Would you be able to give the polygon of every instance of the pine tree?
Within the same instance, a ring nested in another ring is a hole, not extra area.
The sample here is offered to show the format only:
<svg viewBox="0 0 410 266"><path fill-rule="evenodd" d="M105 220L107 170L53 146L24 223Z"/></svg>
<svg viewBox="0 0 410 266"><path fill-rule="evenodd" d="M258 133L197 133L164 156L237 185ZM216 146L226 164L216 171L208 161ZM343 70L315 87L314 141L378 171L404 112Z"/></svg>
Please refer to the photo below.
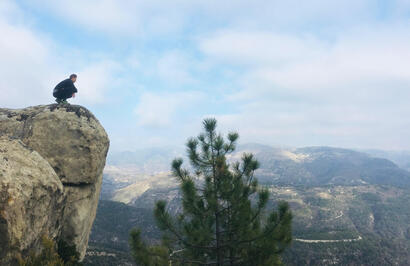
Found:
<svg viewBox="0 0 410 266"><path fill-rule="evenodd" d="M148 254L162 257L163 264L148 264L136 258L136 262L142 265L166 265L166 261L173 265L281 265L280 255L291 242L291 224L292 216L287 203L283 202L278 204L278 210L266 211L269 195L268 190L259 186L254 174L260 165L251 154L244 154L239 162L232 163L228 162L229 155L235 150L238 137L238 133L229 133L226 140L216 132L216 119L203 120L204 132L196 138L191 138L187 143L187 150L193 173L182 167L183 159L175 159L172 164L173 175L179 179L182 196L182 203L183 211L175 217L171 216L166 210L166 201L157 201L154 213L158 226L164 233L162 245L148 248L142 243L139 234L131 242L131 247L138 246L139 250L133 248L133 253ZM162 250L161 254L155 253L155 249ZM169 250L164 252L164 246ZM139 244L132 245L133 241ZM146 261L151 261L145 256Z"/></svg>
<svg viewBox="0 0 410 266"><path fill-rule="evenodd" d="M131 252L134 259L139 265L150 266L157 266L168 265L169 259L169 248L166 247L166 245L160 245L148 247L142 242L141 237L141 231L139 230L133 229L130 234L130 242Z"/></svg>

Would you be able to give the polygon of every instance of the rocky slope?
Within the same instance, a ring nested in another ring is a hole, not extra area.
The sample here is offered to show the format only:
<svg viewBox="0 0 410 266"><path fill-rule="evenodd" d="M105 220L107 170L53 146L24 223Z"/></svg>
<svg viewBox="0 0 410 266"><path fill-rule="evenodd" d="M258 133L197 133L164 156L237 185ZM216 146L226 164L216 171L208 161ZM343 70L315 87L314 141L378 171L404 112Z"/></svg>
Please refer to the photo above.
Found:
<svg viewBox="0 0 410 266"><path fill-rule="evenodd" d="M95 217L102 180L102 174L109 145L109 140L105 131L96 118L86 108L70 105L64 106L48 105L25 108L20 110L0 109L0 236L0 265L11 265L17 255L25 256L31 251L39 251L41 235L45 235L54 240L62 239L69 244L75 244L83 259L87 246L90 231Z"/></svg>

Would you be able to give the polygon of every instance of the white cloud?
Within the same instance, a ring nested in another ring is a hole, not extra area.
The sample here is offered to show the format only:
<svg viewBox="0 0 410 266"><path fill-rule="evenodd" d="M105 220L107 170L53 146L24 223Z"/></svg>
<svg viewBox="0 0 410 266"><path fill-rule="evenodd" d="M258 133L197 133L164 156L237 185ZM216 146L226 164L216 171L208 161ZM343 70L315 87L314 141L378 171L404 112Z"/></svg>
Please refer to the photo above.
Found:
<svg viewBox="0 0 410 266"><path fill-rule="evenodd" d="M350 147L409 148L410 144L401 137L407 133L410 114L410 108L406 99L410 99L410 50L408 46L410 39L407 25L394 24L359 28L339 34L332 42L311 37L297 36L272 32L256 32L228 30L212 35L207 39L199 39L200 50L218 64L227 64L233 67L241 67L241 77L236 80L239 90L227 96L228 101L232 104L240 107L237 112L218 116L221 124L225 124L226 128L235 127L241 132L246 141L256 141L297 145L330 145Z"/></svg>
<svg viewBox="0 0 410 266"><path fill-rule="evenodd" d="M8 18L7 19L9 20L12 19L16 21L21 19L22 18L22 14L20 9L18 7L14 1L8 0L2 0L0 3L0 17L4 19Z"/></svg>
<svg viewBox="0 0 410 266"><path fill-rule="evenodd" d="M214 57L222 61L238 64L256 66L254 65L282 66L290 63L296 61L311 59L321 55L322 51L327 48L328 44L322 42L311 36L304 36L300 37L269 32L264 32L225 30L212 35L205 38L203 37L199 39L199 47L203 53L209 56Z"/></svg>
<svg viewBox="0 0 410 266"><path fill-rule="evenodd" d="M80 104L97 104L102 103L106 101L106 95L109 90L114 87L116 82L114 78L119 71L121 71L121 67L118 63L111 61L103 61L87 65L81 70L77 73L78 75L76 86L79 91L75 99L73 99L73 103L77 102Z"/></svg>
<svg viewBox="0 0 410 266"><path fill-rule="evenodd" d="M178 20L182 17L174 15L166 9L166 5L161 1L156 1L152 1L119 0L91 0L87 1L79 0L71 0L69 4L65 4L52 0L29 0L28 4L42 11L47 10L47 12L52 13L58 18L69 22L70 24L79 26L82 30L102 32L105 34L119 35L133 37L140 37L143 35L151 34L150 31L161 33L162 32L172 31L179 25Z"/></svg>
<svg viewBox="0 0 410 266"><path fill-rule="evenodd" d="M273 91L282 91L286 93L295 93L326 96L338 94L344 95L364 90L369 93L376 92L382 92L393 84L409 84L410 78L410 50L407 45L410 41L407 28L398 24L396 30L391 31L391 27L364 28L340 36L332 43L308 36L306 38L267 32L261 33L254 33L235 31L225 32L200 41L199 46L204 54L219 62L248 67L240 82L248 93L245 97L252 95L259 97L258 91L262 93Z"/></svg>
<svg viewBox="0 0 410 266"><path fill-rule="evenodd" d="M204 70L205 66L203 65L188 52L181 49L167 49L164 51L151 54L143 54L138 51L134 51L127 57L126 64L134 69L138 73L143 75L147 78L157 80L163 83L168 87L179 87L189 85L196 85L199 81L199 77L195 75Z"/></svg>
<svg viewBox="0 0 410 266"><path fill-rule="evenodd" d="M168 52L160 58L157 63L156 70L156 74L163 80L169 84L174 84L178 85L194 83L195 81L191 75L189 70L194 63L188 59L185 55L180 52L176 51Z"/></svg>
<svg viewBox="0 0 410 266"><path fill-rule="evenodd" d="M410 8L410 2L407 0L395 0L393 4L394 12L395 10L396 14L400 15L406 18L407 16L407 19L409 14Z"/></svg>
<svg viewBox="0 0 410 266"><path fill-rule="evenodd" d="M0 40L0 72L3 76L0 80L0 105L3 107L21 107L34 104L45 103L51 100L52 84L48 81L53 79L59 71L57 66L53 64L50 54L51 46L47 39L35 33L31 30L18 24L11 24L0 17L0 32L3 37Z"/></svg>
<svg viewBox="0 0 410 266"><path fill-rule="evenodd" d="M139 125L151 128L158 128L170 126L178 112L186 111L200 101L204 97L203 93L192 91L183 91L185 92L167 93L157 93L147 92L141 95L139 102L135 110Z"/></svg>
<svg viewBox="0 0 410 266"><path fill-rule="evenodd" d="M64 4L60 2L51 0L39 0L37 1L30 1L30 4L36 7L46 8L56 15L67 20L71 23L85 27L88 30L92 30L108 32L118 32L122 33L127 32L135 32L140 28L139 21L139 14L134 12L134 1L129 1L125 0L120 1L112 0L91 0L87 1L77 0L72 0L68 3Z"/></svg>
<svg viewBox="0 0 410 266"><path fill-rule="evenodd" d="M294 103L286 104L277 103L276 105L258 102L251 106L244 106L240 112L232 114L216 115L211 115L217 118L223 132L230 130L235 130L239 132L241 137L241 143L256 142L277 145L306 146L315 145L323 145L353 148L364 148L368 147L390 149L405 149L409 147L407 142L403 137L408 129L400 119L392 118L393 112L376 111L349 105L345 106L340 105L336 106L329 104L316 106L312 105L306 105L299 107ZM255 109L256 104L260 107Z"/></svg>
<svg viewBox="0 0 410 266"><path fill-rule="evenodd" d="M27 3L41 11L46 10L50 13L54 13L57 18L61 18L72 24L87 30L103 32L105 34L121 35L135 37L158 35L167 35L184 32L182 31L193 26L206 32L222 24L240 26L246 28L256 28L271 29L272 26L290 28L295 27L300 28L306 27L306 23L327 25L352 24L359 20L368 20L377 7L377 2L370 0L340 0L336 1L320 0L301 1L295 0L284 1L276 0L271 1L257 0L251 2L247 0L224 1L210 0L198 0L194 1L186 0L165 1L159 0L144 1L140 0L71 0L68 5L52 0L26 0Z"/></svg>

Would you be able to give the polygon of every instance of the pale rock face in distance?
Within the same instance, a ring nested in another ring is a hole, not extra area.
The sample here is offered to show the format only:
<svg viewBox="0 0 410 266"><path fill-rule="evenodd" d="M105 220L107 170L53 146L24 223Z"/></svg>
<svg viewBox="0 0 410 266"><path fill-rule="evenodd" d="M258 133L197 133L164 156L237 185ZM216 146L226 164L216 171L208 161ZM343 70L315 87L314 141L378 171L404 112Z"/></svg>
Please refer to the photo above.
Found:
<svg viewBox="0 0 410 266"><path fill-rule="evenodd" d="M51 238L56 240L62 239L71 244L75 244L83 259L85 254L89 236L96 212L102 180L102 174L109 145L109 140L105 131L97 119L85 108L73 105L49 105L25 108L18 110L0 109L0 134L3 145L21 145L20 149L13 153L31 152L26 161L24 156L20 154L21 160L13 159L13 171L21 171L19 165L29 164L31 157L36 156L38 160L42 159L43 164L48 165L51 173L56 177L62 193L59 197L50 189L45 189L49 194L41 199L48 202L35 213L48 221L43 224L52 224L56 227L53 232L52 227L43 230ZM0 170L0 195L8 200L11 193L24 204L22 210L35 202L39 205L38 201L30 191L30 186L26 184L25 179L31 179L32 191L38 191L41 186L37 187L37 183L44 179L50 187L53 183L51 175L40 174L40 170L26 170L26 176L9 171L7 176ZM0 264L5 263L1 258L12 249L24 253L29 249L34 250L38 249L40 237L24 234L18 224L12 223L10 219L28 219L30 214L23 211L21 216L17 216L4 218L2 214L7 213L9 206L0 200L0 234L4 230L11 233L7 243L0 243ZM21 183L22 190L10 192L7 183L13 182L14 178ZM27 246L12 247L12 238L17 239L15 243L23 243L27 242ZM0 154L3 158L10 157L8 149L4 149ZM42 232L33 228L28 228L28 232ZM35 169L36 163L30 166ZM55 204L47 208L47 204ZM2 169L3 165L6 161L1 163ZM18 158L15 154L13 158ZM0 156L0 161L4 159Z"/></svg>

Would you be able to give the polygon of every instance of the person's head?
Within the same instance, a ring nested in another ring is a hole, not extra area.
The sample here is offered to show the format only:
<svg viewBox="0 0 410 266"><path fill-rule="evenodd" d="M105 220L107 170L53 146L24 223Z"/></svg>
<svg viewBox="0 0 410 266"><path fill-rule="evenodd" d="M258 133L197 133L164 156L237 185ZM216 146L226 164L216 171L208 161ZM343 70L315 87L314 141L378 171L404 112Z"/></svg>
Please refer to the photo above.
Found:
<svg viewBox="0 0 410 266"><path fill-rule="evenodd" d="M71 73L70 78L74 84L76 82L77 76L76 74L72 74Z"/></svg>

